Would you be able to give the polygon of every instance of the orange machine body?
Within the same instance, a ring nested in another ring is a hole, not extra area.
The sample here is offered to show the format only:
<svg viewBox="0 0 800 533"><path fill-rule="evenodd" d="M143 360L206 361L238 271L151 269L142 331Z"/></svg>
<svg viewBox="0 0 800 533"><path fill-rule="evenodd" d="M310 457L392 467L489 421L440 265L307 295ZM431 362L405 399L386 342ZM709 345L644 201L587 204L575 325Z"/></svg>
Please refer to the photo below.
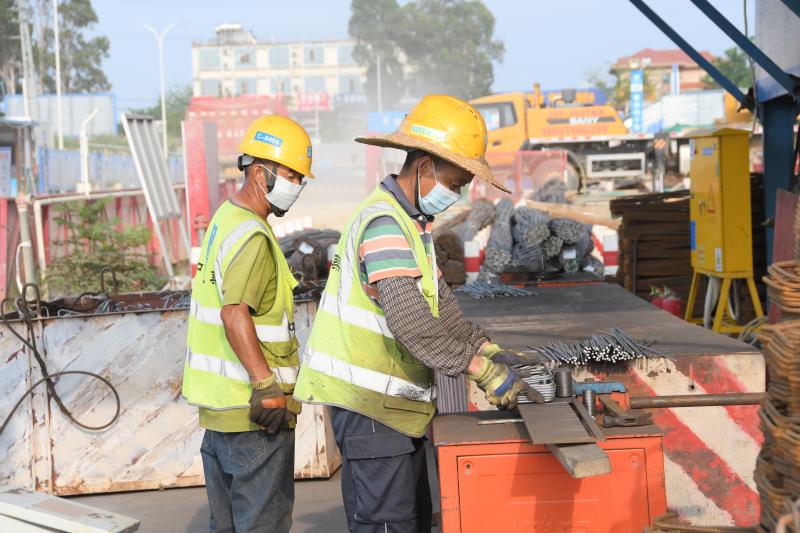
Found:
<svg viewBox="0 0 800 533"><path fill-rule="evenodd" d="M655 426L606 430L607 441L597 443L609 456L612 471L608 474L580 479L573 479L545 445L532 445L522 422L478 425L478 420L500 416L496 412L437 416L433 430L437 454L441 497L442 533L481 533L487 531L561 533L613 533L640 532L658 516L666 512L663 450L661 433Z"/></svg>

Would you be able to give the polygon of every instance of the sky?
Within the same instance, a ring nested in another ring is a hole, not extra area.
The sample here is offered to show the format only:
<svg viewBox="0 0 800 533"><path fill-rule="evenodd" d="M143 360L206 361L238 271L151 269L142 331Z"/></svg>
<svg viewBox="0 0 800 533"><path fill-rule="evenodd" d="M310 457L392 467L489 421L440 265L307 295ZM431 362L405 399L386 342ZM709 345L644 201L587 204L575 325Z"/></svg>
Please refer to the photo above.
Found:
<svg viewBox="0 0 800 533"><path fill-rule="evenodd" d="M214 26L224 22L240 22L261 41L319 40L347 38L347 27L350 14L350 0L294 0L290 2L270 0L92 0L100 22L95 31L110 38L110 56L103 65L121 109L150 106L155 103L159 93L158 55L155 37L141 26L146 23L159 30L171 23L181 24L168 33L164 42L166 82L167 88L191 84L191 47L193 42L204 42L214 37ZM494 91L525 90L537 81L545 88L582 87L589 72L604 71L619 57L629 55L643 48L676 48L671 42L627 0L484 0L496 19L495 37L505 43L505 60L495 66ZM719 54L734 44L688 0L648 0L648 4L697 48ZM710 0L737 28L744 29L743 0ZM748 23L751 35L754 31L753 0L749 1Z"/></svg>

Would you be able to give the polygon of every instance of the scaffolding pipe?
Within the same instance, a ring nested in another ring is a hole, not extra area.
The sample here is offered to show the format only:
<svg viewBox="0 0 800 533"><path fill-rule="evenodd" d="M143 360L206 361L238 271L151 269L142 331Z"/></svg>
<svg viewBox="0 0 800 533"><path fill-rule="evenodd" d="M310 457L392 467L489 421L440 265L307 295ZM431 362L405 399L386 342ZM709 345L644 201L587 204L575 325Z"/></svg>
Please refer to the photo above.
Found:
<svg viewBox="0 0 800 533"><path fill-rule="evenodd" d="M766 393L731 393L729 394L707 394L685 395L661 396L649 396L631 397L629 401L631 409L671 408L684 407L722 406L739 405L760 405L766 396Z"/></svg>

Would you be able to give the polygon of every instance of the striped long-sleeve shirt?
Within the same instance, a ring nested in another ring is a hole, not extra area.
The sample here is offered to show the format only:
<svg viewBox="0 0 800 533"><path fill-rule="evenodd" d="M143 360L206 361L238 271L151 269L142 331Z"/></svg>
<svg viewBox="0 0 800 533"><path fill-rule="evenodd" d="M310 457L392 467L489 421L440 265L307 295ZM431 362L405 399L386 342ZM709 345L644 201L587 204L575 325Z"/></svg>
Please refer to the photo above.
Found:
<svg viewBox="0 0 800 533"><path fill-rule="evenodd" d="M378 217L368 225L359 244L360 271L361 283L366 293L378 305L382 305L389 326L396 338L418 359L431 368L440 369L444 374L454 375L464 371L467 367L471 358L488 338L479 328L464 318L453 294L441 279L439 284L440 318L434 318L416 285L416 279L422 275L418 267L410 244L396 221L390 217ZM431 228L433 219L422 214L407 199L395 180L394 176L388 176L380 186L395 197L416 225L426 251L427 259L431 263L432 243Z"/></svg>

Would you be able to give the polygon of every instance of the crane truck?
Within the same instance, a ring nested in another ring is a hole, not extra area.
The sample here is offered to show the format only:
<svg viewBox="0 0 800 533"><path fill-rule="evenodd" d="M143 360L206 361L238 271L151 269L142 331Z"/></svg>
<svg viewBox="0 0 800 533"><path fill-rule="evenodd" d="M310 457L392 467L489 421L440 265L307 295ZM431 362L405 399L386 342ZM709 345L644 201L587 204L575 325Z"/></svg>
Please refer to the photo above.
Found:
<svg viewBox="0 0 800 533"><path fill-rule="evenodd" d="M559 150L567 153L567 169L563 178L568 191L600 184L612 190L619 181L644 180L653 159L653 134L630 133L612 105L596 104L596 92L570 89L542 92L536 83L533 92L509 92L482 97L471 101L485 119L488 131L487 158L492 166L502 167L511 165L517 152L523 150Z"/></svg>

